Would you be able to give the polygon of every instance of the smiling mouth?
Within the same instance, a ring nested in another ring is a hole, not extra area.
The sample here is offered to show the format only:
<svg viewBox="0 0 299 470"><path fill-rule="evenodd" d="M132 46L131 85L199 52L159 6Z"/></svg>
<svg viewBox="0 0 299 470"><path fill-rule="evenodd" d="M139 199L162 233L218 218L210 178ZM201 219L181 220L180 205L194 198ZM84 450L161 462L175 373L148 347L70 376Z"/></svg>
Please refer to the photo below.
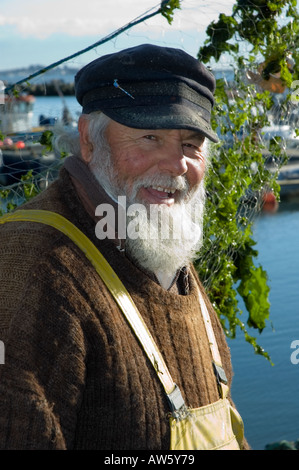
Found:
<svg viewBox="0 0 299 470"><path fill-rule="evenodd" d="M163 203L172 204L175 202L175 194L177 191L176 189L159 186L147 186L149 187L144 187L144 189L148 197L146 198L150 200L149 202L151 202L155 204Z"/></svg>
<svg viewBox="0 0 299 470"><path fill-rule="evenodd" d="M162 196L160 197L166 197L170 198L173 197L173 196L176 191L176 189L169 188L165 188L158 186L152 186L149 188L146 189L151 189L151 190L156 192Z"/></svg>

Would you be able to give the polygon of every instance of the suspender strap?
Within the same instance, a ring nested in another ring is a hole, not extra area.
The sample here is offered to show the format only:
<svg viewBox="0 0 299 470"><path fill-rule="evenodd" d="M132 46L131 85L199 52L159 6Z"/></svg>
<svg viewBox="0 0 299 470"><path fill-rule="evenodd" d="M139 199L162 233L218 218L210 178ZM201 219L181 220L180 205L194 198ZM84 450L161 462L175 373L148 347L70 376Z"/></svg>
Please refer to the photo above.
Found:
<svg viewBox="0 0 299 470"><path fill-rule="evenodd" d="M0 224L13 221L27 221L41 223L54 227L66 235L82 250L97 272L116 301L142 346L148 358L152 364L165 390L169 403L170 408L174 415L178 417L181 410L187 409L178 386L174 382L164 361L154 341L133 300L123 284L114 271L95 245L74 225L64 217L54 212L41 210L19 210L14 213L6 214L0 218ZM209 340L214 361L215 370L223 371L220 356L207 309L204 301L198 289L201 308Z"/></svg>
<svg viewBox="0 0 299 470"><path fill-rule="evenodd" d="M218 386L219 392L222 398L226 397L228 393L227 378L224 369L223 369L218 347L216 340L208 311L202 295L198 288L199 300L202 314L205 325L206 330L211 351L213 359L213 365L216 378Z"/></svg>
<svg viewBox="0 0 299 470"><path fill-rule="evenodd" d="M26 221L42 223L54 227L66 235L81 249L92 264L121 309L143 347L162 383L166 393L168 395L175 391L176 386L172 379L165 363L155 343L131 297L125 287L109 264L100 252L90 240L74 225L64 217L53 212L41 210L19 210L14 213L5 214L0 220L0 224L12 221Z"/></svg>

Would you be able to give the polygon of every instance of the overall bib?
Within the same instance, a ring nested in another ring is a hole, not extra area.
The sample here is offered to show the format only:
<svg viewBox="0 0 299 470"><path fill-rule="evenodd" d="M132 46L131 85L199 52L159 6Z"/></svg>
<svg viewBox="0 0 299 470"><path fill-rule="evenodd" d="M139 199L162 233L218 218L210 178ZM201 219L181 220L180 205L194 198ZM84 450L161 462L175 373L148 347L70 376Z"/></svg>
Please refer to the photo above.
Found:
<svg viewBox="0 0 299 470"><path fill-rule="evenodd" d="M0 224L13 221L27 221L43 223L52 226L64 233L81 249L92 264L113 296L138 339L155 370L162 384L168 400L170 411L169 423L170 427L170 450L240 450L244 436L243 423L241 418L237 411L232 407L227 398L229 390L226 379L210 319L203 297L198 289L199 301L211 349L214 369L218 385L220 398L214 403L198 408L193 409L187 407L179 389L172 379L168 369L149 331L131 297L122 283L107 261L91 241L75 226L65 218L53 212L40 210L19 210L12 214L7 214L0 218Z"/></svg>

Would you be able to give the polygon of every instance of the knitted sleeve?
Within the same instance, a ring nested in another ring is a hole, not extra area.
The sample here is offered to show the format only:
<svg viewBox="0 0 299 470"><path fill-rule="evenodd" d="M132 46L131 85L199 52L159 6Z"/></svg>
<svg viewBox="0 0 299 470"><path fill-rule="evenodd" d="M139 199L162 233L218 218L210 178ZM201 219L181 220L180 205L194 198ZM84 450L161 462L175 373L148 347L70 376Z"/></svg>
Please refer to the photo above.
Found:
<svg viewBox="0 0 299 470"><path fill-rule="evenodd" d="M66 276L61 276L63 268L57 261L47 260L39 264L28 280L23 292L22 302L15 309L5 346L5 364L0 366L0 449L71 449L73 444L78 410L80 406L84 386L86 349L81 324L75 313L75 309L68 299Z"/></svg>

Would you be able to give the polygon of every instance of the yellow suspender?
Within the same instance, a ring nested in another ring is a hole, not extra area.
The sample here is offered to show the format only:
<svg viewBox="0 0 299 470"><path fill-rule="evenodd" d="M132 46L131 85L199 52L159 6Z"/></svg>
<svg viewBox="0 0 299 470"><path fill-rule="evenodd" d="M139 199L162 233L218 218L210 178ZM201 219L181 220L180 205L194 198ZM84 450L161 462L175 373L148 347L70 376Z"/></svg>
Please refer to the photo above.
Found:
<svg viewBox="0 0 299 470"><path fill-rule="evenodd" d="M109 264L100 252L90 240L74 225L64 217L54 212L41 210L19 210L14 213L6 214L0 218L0 224L13 221L27 221L41 223L52 226L60 231L70 238L84 253L98 273L116 301L136 335L154 368L163 386L169 400L170 407L174 413L179 410L185 407L185 405L179 389L172 379L167 367L156 345L133 300L123 284ZM210 344L215 364L221 368L221 360L206 306L200 292L199 298Z"/></svg>

